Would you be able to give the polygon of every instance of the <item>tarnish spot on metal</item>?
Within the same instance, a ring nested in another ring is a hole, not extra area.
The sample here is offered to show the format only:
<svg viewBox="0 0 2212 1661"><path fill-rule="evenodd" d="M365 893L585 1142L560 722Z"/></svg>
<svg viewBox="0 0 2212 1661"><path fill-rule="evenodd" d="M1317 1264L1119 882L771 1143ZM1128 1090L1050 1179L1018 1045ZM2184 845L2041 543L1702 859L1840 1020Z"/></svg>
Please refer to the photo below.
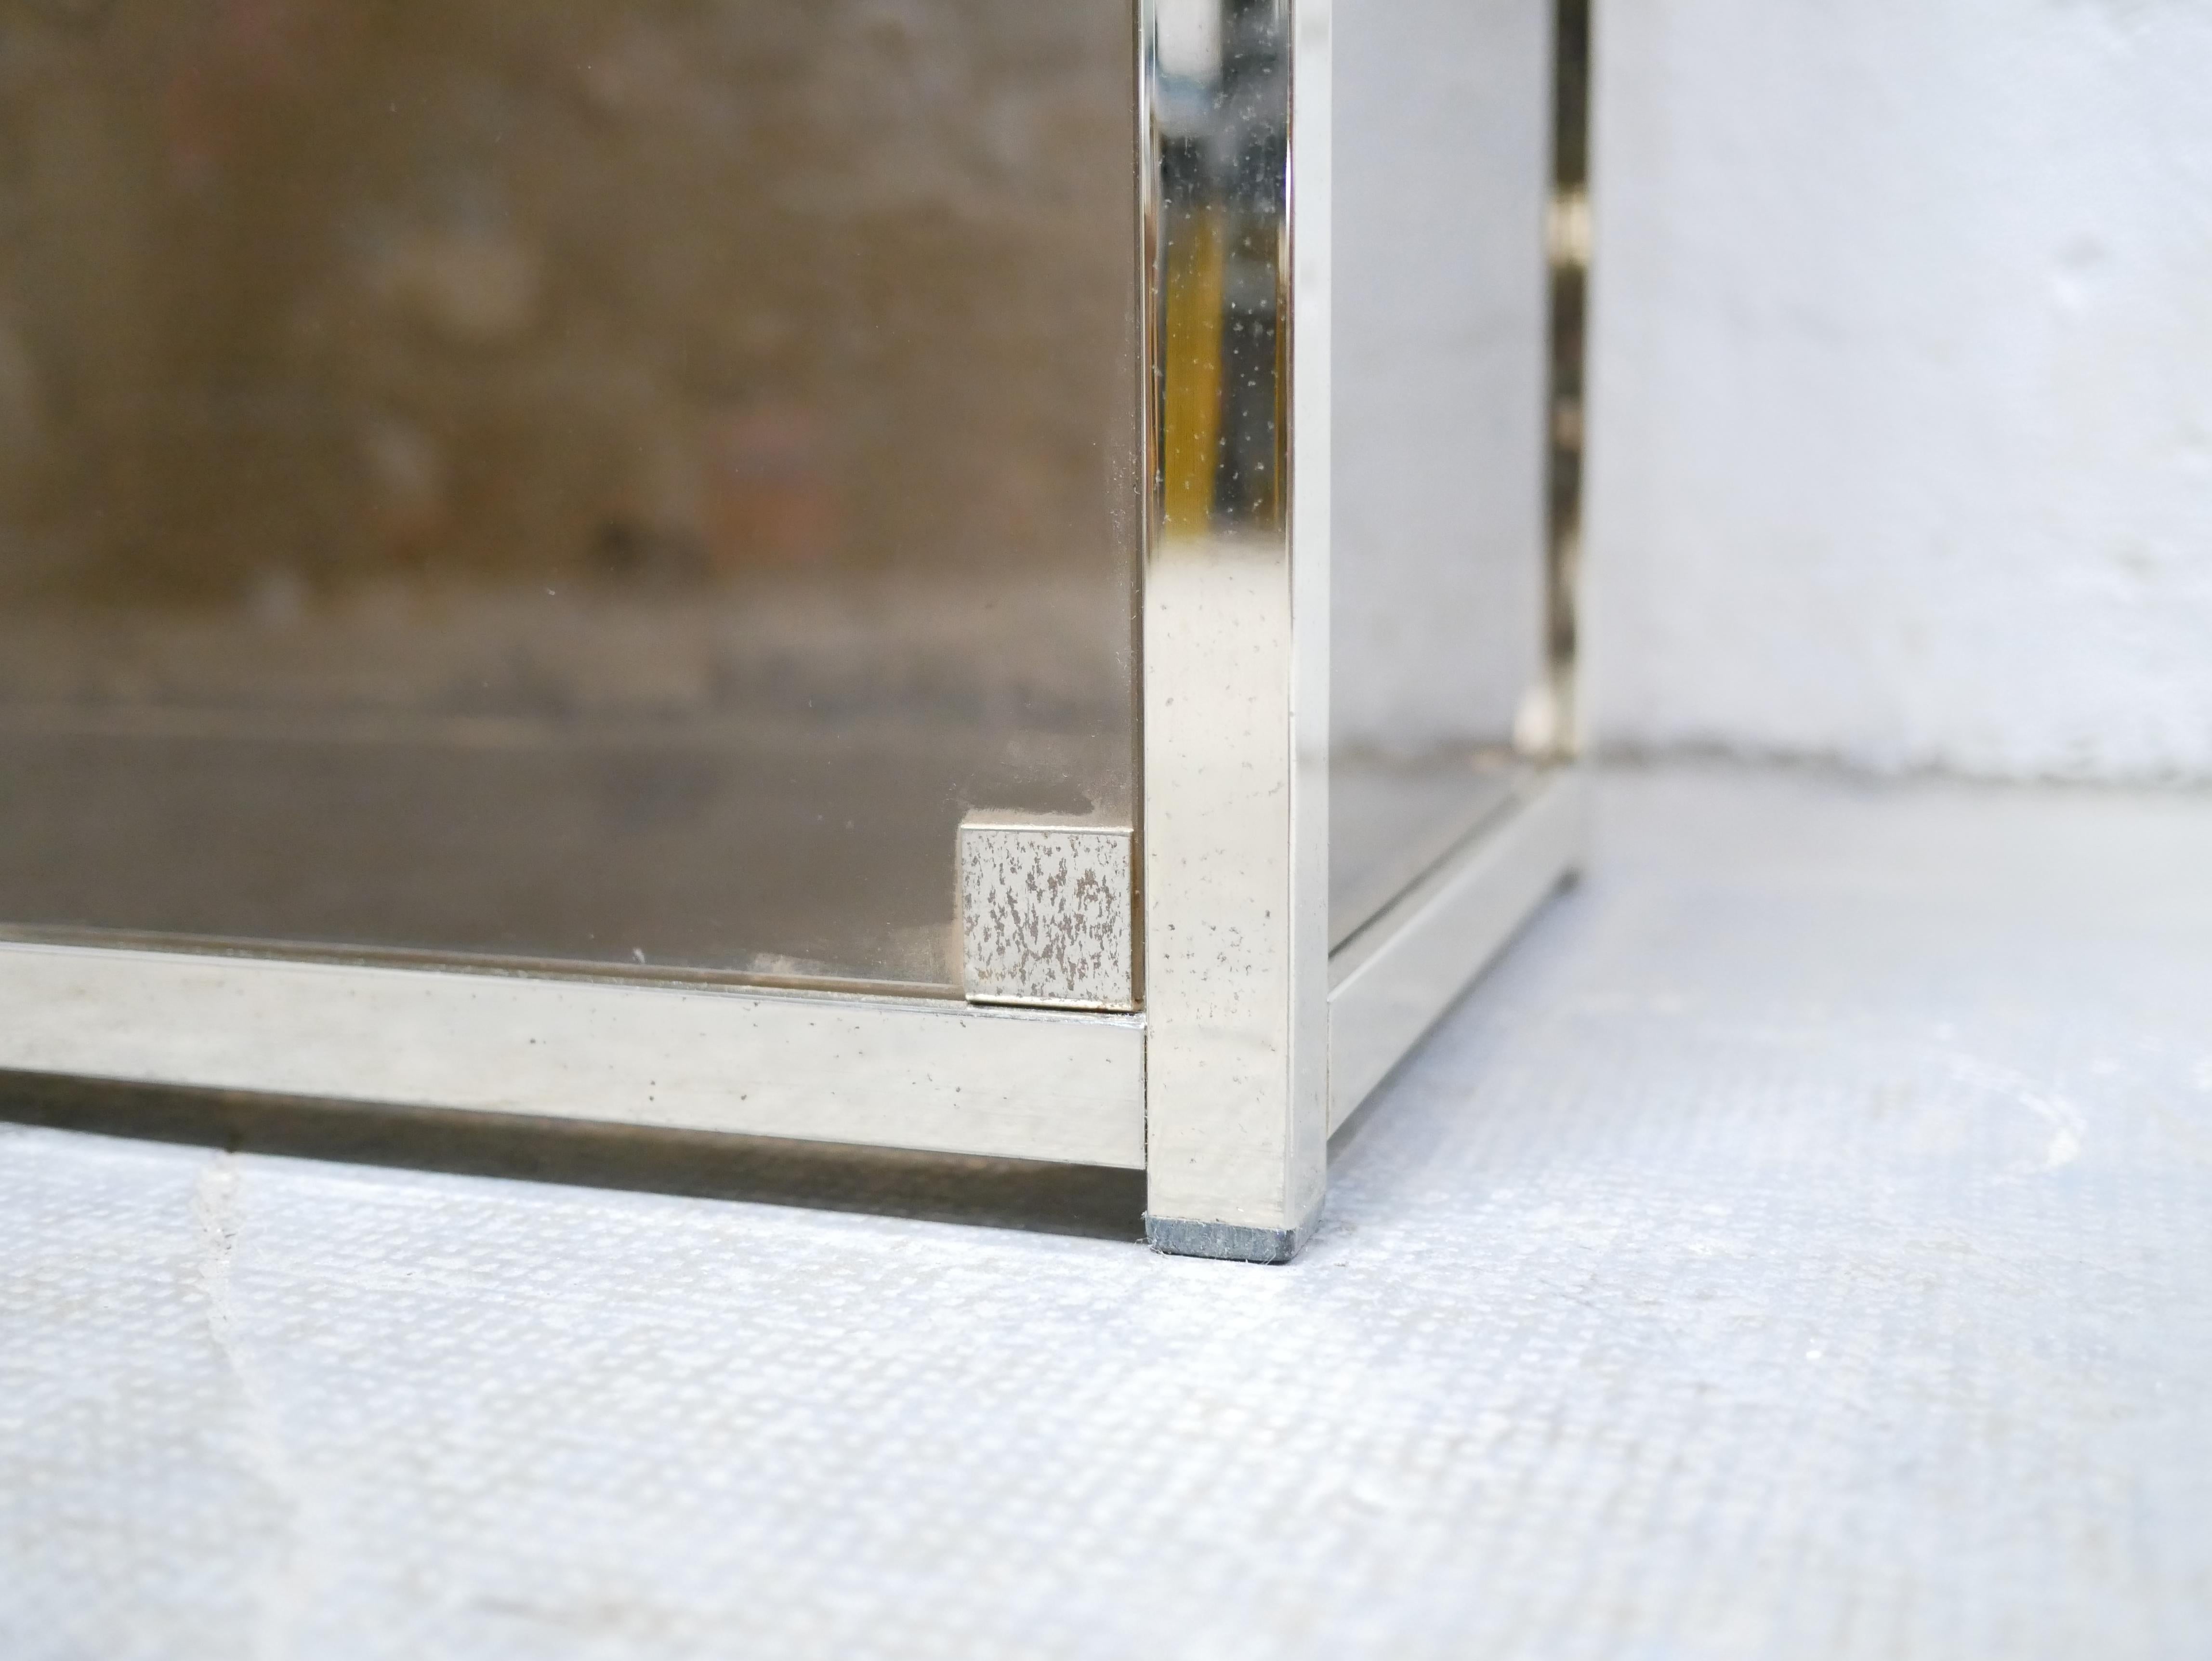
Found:
<svg viewBox="0 0 2212 1661"><path fill-rule="evenodd" d="M1134 1008L1133 834L1132 828L1073 818L979 812L968 814L958 831L964 991L971 1001L1122 1011Z"/></svg>

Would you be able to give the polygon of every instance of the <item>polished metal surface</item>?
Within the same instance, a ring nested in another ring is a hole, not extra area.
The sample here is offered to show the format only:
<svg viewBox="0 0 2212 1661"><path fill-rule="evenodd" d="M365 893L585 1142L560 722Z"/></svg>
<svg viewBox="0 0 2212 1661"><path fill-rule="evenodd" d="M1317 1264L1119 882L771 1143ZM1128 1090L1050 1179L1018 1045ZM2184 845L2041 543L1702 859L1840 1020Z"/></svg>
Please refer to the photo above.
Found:
<svg viewBox="0 0 2212 1661"><path fill-rule="evenodd" d="M1443 1016L1551 892L1582 868L1589 840L1587 783L1579 769L1569 765L1522 776L1489 819L1335 952L1331 961L1329 1129L1337 1130Z"/></svg>
<svg viewBox="0 0 2212 1661"><path fill-rule="evenodd" d="M276 958L0 943L0 1070L265 1093L393 1107L422 1107L1135 1168L1145 1162L1143 1025L1133 1018L980 1008L955 1002L284 961Z"/></svg>
<svg viewBox="0 0 2212 1661"><path fill-rule="evenodd" d="M1144 94L1149 142L1152 484L1145 588L1144 704L1149 1206L1158 1238L1172 1239L1184 1225L1225 1225L1272 1238L1304 1230L1320 1205L1325 1166L1329 427L1330 5L1321 0L1155 0L1146 10Z"/></svg>
<svg viewBox="0 0 2212 1661"><path fill-rule="evenodd" d="M1128 818L1134 809L1133 617L1141 526L1137 136L1130 0L994 0L868 9L786 0L367 7L187 0L171 6L16 6L0 22L0 922L3 924L689 970L958 994L955 827L971 806Z"/></svg>
<svg viewBox="0 0 2212 1661"><path fill-rule="evenodd" d="M963 990L969 1001L1110 1011L1130 1011L1136 1006L1133 833L1130 826L979 812L967 816L960 829Z"/></svg>

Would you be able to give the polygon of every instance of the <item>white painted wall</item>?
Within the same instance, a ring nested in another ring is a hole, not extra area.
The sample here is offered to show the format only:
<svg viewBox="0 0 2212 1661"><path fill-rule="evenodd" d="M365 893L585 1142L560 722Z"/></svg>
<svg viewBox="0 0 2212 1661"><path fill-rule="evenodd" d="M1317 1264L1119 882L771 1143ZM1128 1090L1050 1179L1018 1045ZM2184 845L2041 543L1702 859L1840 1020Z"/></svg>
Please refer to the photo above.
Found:
<svg viewBox="0 0 2212 1661"><path fill-rule="evenodd" d="M1600 0L1596 172L1597 252L1587 600L1590 732L1615 750L1701 745L1999 776L2212 778L2212 0Z"/></svg>

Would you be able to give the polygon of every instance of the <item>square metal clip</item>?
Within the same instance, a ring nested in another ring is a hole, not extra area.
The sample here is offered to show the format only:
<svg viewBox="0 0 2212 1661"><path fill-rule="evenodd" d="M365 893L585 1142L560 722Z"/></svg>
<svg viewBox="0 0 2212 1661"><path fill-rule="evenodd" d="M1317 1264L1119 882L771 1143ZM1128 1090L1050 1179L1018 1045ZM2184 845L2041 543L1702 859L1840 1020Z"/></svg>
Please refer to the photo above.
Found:
<svg viewBox="0 0 2212 1661"><path fill-rule="evenodd" d="M1134 1009L1133 830L1087 819L998 812L970 812L958 830L964 994L970 1001L1115 1011Z"/></svg>

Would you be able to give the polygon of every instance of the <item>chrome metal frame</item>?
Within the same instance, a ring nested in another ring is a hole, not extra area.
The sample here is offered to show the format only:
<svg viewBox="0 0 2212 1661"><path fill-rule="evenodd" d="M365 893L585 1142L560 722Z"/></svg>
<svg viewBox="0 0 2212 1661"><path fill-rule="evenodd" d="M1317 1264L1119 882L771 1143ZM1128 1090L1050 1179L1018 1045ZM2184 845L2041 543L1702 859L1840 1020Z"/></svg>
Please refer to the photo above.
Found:
<svg viewBox="0 0 2212 1661"><path fill-rule="evenodd" d="M1582 855L1583 814L1564 729L1551 768L1331 956L1328 904L1332 0L1137 0L1149 477L1141 622L1140 1013L1003 1009L928 1000L240 955L0 941L0 1068L404 1105L485 1110L1146 1169L1149 1238L1163 1250L1259 1262L1288 1259L1315 1226L1326 1187L1328 1138ZM1551 627L1561 708L1571 708L1572 522L1555 508Z"/></svg>
<svg viewBox="0 0 2212 1661"><path fill-rule="evenodd" d="M1565 722L1552 722L1554 751L1508 810L1474 831L1332 955L1328 910L1332 100L1331 0L1275 0L1273 74L1254 70L1255 43L1232 39L1223 0L1152 0L1145 38L1153 492L1146 570L1144 815L1146 897L1148 1237L1162 1250L1271 1262L1293 1256L1319 1217L1330 1135L1444 1012L1527 916L1582 861L1586 819ZM1275 359L1285 389L1273 404L1206 397L1229 371L1184 343L1236 336L1234 284L1202 280L1218 240L1214 215L1242 214L1244 244L1262 240L1276 263ZM1571 519L1554 519L1547 629L1556 709L1571 709ZM1277 472L1273 501L1216 488L1207 510L1195 511L1185 468L1222 454L1267 453ZM1270 171L1255 166L1250 133L1274 122L1285 137ZM1207 405L1248 419L1247 431L1212 430ZM1192 149L1209 149L1219 173L1193 179ZM1212 14L1213 58L1196 49Z"/></svg>
<svg viewBox="0 0 2212 1661"><path fill-rule="evenodd" d="M1278 1261L1293 1255L1318 1216L1327 1176L1329 591L1330 3L1325 0L1233 8L1219 0L1152 0L1145 46L1147 80L1155 447L1145 589L1144 745L1148 1039L1148 1237L1163 1250ZM1260 304L1272 304L1270 354L1231 355L1262 338ZM1269 381L1255 399L1224 395L1246 377Z"/></svg>
<svg viewBox="0 0 2212 1661"><path fill-rule="evenodd" d="M0 1069L413 1107L438 1107L1133 1168L1144 1164L1144 1030L1137 1018L987 1008L954 1002L299 961L267 957L0 943Z"/></svg>
<svg viewBox="0 0 2212 1661"><path fill-rule="evenodd" d="M1344 943L1330 959L1330 1131L1334 1134L1580 861L1587 839L1588 804L1584 781L1566 767L1534 775L1495 825L1478 832L1410 887L1390 907Z"/></svg>

